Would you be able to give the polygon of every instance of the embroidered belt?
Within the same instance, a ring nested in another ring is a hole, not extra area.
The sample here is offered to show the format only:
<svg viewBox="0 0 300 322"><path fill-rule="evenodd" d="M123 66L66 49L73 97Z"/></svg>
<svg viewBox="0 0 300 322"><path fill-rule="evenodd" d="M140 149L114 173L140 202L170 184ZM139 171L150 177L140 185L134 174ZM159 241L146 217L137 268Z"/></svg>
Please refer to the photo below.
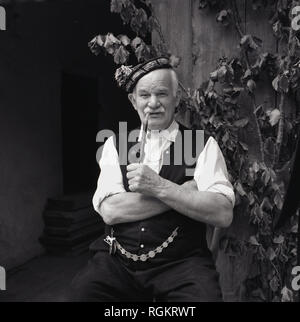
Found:
<svg viewBox="0 0 300 322"><path fill-rule="evenodd" d="M103 240L110 246L109 251L111 255L115 253L117 248L121 253L121 254L134 261L139 261L139 260L144 262L148 260L150 258L154 258L157 254L162 252L164 248L168 248L169 244L173 242L175 237L178 235L177 231L179 228L178 226L167 239L159 246L153 250L145 254L139 255L131 253L124 249L121 245L116 239L113 235L113 229L111 235L112 236L108 236Z"/></svg>

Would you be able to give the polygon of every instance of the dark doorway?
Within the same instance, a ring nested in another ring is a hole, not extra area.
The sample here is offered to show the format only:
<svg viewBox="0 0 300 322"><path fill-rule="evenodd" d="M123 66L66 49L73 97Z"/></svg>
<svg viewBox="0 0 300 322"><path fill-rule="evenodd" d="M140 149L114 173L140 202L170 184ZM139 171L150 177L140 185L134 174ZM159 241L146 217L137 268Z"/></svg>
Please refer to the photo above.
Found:
<svg viewBox="0 0 300 322"><path fill-rule="evenodd" d="M63 158L63 182L64 194L83 192L89 191L95 188L98 174L98 168L95 155L96 147L96 142L95 138L97 133L99 106L97 101L98 97L97 91L98 83L97 79L82 76L62 73L62 91L61 95L62 111Z"/></svg>
<svg viewBox="0 0 300 322"><path fill-rule="evenodd" d="M84 0L60 2L59 37L59 58L62 70L62 83L61 102L62 106L63 190L64 194L71 194L91 191L95 191L99 172L99 167L96 161L97 150L102 143L96 143L96 136L99 131L105 129L113 130L116 134L119 130L119 122L128 122L128 130L135 128L140 125L138 115L131 105L125 92L119 88L114 80L114 73L118 66L114 64L113 57L102 53L97 56L93 55L86 44L98 34L105 34L112 31L115 35L127 34L132 40L135 36L128 25L124 25L119 15L110 12L110 1ZM136 64L134 57L130 64ZM146 40L150 42L150 34Z"/></svg>

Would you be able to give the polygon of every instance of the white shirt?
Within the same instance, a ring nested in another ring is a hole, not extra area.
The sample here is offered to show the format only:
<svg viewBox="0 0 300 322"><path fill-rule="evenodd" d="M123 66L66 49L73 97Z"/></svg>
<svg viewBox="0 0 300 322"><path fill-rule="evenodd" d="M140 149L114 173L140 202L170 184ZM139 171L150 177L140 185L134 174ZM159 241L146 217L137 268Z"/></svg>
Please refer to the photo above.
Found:
<svg viewBox="0 0 300 322"><path fill-rule="evenodd" d="M206 191L210 192L221 193L230 200L234 207L235 198L232 186L228 178L228 174L225 161L217 142L211 136L206 143L204 148L198 157L195 169L194 176L199 191ZM93 198L93 205L95 210L99 213L100 205L105 198L118 193L127 192L124 188L122 175L119 162L119 156L114 144L113 137L107 139L104 145L101 158L99 164L101 171L98 179L97 188ZM157 130L153 130L148 132L144 150L145 155L143 164L147 165L158 174L162 166L162 158L163 154L175 140L177 135L179 126L177 122L173 121L169 128L161 131ZM139 142L141 139L143 127L140 132Z"/></svg>

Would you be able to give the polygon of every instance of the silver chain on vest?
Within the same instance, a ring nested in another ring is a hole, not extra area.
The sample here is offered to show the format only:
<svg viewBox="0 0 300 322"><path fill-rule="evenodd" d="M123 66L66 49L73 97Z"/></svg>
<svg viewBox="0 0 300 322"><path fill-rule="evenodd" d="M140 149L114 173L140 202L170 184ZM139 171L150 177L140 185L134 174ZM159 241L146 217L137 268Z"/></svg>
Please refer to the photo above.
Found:
<svg viewBox="0 0 300 322"><path fill-rule="evenodd" d="M153 250L145 254L139 255L131 253L124 249L121 245L116 239L113 235L113 230L112 232L112 236L107 236L104 240L110 247L110 254L113 254L116 250L117 248L121 253L121 254L134 261L141 261L145 262L146 261L150 258L154 258L158 253L162 253L163 249L168 247L174 240L174 238L178 235L177 231L179 228L178 226L167 239L159 246Z"/></svg>

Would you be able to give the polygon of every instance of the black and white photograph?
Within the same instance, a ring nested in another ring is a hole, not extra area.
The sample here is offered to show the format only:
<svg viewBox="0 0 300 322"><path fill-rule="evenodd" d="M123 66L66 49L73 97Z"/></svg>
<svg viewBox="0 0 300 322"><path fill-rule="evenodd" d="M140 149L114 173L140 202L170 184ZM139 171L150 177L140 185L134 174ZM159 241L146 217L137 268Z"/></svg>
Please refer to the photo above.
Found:
<svg viewBox="0 0 300 322"><path fill-rule="evenodd" d="M300 302L299 222L300 176L300 0L0 0L0 302L101 302L98 315L107 318L200 318L200 302Z"/></svg>

